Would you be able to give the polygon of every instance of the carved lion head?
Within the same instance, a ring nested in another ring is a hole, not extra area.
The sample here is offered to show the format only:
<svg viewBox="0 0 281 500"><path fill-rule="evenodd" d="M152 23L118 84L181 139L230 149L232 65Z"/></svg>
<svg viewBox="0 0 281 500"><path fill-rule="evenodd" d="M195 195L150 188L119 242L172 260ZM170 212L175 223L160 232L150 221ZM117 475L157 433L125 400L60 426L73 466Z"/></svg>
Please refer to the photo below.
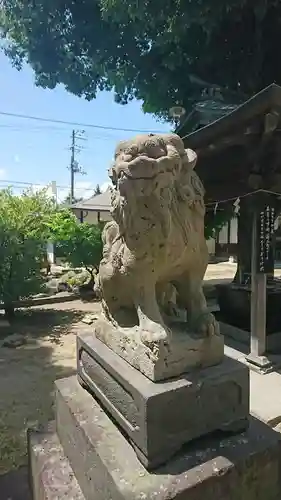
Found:
<svg viewBox="0 0 281 500"><path fill-rule="evenodd" d="M184 148L184 144L180 137L175 134L149 135L140 135L130 140L122 142L117 146L113 165L109 172L114 187L112 199L112 214L121 229L135 226L135 218L149 221L153 219L162 220L167 232L174 214L176 215L179 204L186 206L189 210L195 208L197 212L201 210L201 215L204 215L204 205L203 201L204 191L202 184L194 170L197 159L196 152ZM148 230L150 222L147 222Z"/></svg>
<svg viewBox="0 0 281 500"><path fill-rule="evenodd" d="M185 150L182 140L175 134L157 135L151 134L149 135L141 135L127 141L123 141L117 146L115 154L115 160L113 165L109 172L112 181L117 191L126 198L133 196L141 197L146 196L156 195L166 188L172 188L179 179L182 173L186 173L194 168L197 158L196 153L191 150Z"/></svg>

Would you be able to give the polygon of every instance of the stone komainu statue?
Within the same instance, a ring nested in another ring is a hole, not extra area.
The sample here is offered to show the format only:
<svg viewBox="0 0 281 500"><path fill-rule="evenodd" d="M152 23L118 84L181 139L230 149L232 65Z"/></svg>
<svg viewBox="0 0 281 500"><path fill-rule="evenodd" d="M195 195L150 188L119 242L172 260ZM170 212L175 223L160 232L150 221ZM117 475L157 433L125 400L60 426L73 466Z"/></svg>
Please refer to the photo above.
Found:
<svg viewBox="0 0 281 500"><path fill-rule="evenodd" d="M103 233L104 250L99 272L99 285L102 298L103 309L108 319L117 327L130 327L139 325L141 340L146 344L162 340L168 343L170 328L166 313L172 286L176 289L178 306L187 311L188 329L202 336L211 336L218 333L218 326L213 316L207 312L206 302L202 288L202 282L208 262L208 252L204 234L204 188L194 169L197 158L196 153L191 150L185 150L182 140L176 134L150 135L137 136L131 140L121 142L116 149L114 164L109 173L114 187L112 191L112 215L114 220L106 224Z"/></svg>

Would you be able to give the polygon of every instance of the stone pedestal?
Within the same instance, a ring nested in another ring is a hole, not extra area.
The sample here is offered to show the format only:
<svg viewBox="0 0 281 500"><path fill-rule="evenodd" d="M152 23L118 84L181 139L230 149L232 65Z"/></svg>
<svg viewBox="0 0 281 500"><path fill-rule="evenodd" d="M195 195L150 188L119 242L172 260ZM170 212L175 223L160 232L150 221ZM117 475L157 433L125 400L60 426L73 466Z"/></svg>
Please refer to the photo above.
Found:
<svg viewBox="0 0 281 500"><path fill-rule="evenodd" d="M186 500L280 500L280 465L281 455L280 436L262 423L252 419L248 430L241 434L229 436L220 433L189 443L173 458L164 465L149 473L138 459L135 452L124 435L95 399L79 385L77 378L73 376L56 382L56 432L29 435L34 500L55 500L63 498L74 500Z"/></svg>
<svg viewBox="0 0 281 500"><path fill-rule="evenodd" d="M30 462L32 495L34 500L56 500L60 499L71 500L86 500L79 485L68 460L64 453L56 431L56 421L50 423L46 428L36 432L32 431L28 432L28 449Z"/></svg>
<svg viewBox="0 0 281 500"><path fill-rule="evenodd" d="M224 337L221 335L203 336L203 337L188 331L186 322L177 321L169 324L172 335L168 346L161 342L152 349L143 343L140 338L141 332L138 327L125 329L116 328L107 320L101 317L94 324L94 330L92 334L103 343L137 370L141 372L152 381L157 382L182 375L181 374L190 372L197 368L204 368L216 365L222 362L224 355Z"/></svg>
<svg viewBox="0 0 281 500"><path fill-rule="evenodd" d="M230 431L244 430L248 426L249 404L249 375L248 368L234 360L225 357L219 365L190 373L168 381L155 383L142 374L91 334L83 334L77 336L77 352L79 380L99 401L123 430L134 447L141 462L149 469L156 467L164 463L180 449L183 444L217 430Z"/></svg>

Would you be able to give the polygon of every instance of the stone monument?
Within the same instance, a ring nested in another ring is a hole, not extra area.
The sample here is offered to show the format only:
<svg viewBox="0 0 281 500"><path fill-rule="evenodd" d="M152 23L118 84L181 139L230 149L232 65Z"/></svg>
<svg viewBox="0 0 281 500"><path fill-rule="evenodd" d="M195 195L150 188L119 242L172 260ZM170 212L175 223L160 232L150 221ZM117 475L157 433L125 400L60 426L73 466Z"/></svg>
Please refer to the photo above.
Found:
<svg viewBox="0 0 281 500"><path fill-rule="evenodd" d="M197 157L193 151L184 149L183 141L175 134L159 135L143 135L120 144L116 150L115 161L110 173L114 188L112 192L112 215L114 220L105 226L103 234L104 251L99 272L99 280L104 316L95 326L95 336L128 362L153 381L165 380L198 367L212 366L223 360L223 339L220 335L218 323L208 311L202 287L202 282L208 263L208 252L204 234L204 191L203 186L194 169ZM185 315L179 314L176 306L180 306ZM173 292L176 292L176 303L173 303Z"/></svg>
<svg viewBox="0 0 281 500"><path fill-rule="evenodd" d="M91 328L77 336L77 362L78 380L74 377L56 382L56 429L49 439L40 434L29 439L35 499L42 498L39 481L42 467L56 478L56 486L52 485L53 490L67 498L93 500L126 499L181 499L218 498L226 500L277 499L279 492L280 445L277 438L264 436L258 423L248 429L249 411L249 374L246 366L224 356L224 344L217 321L208 310L202 287L202 283L208 262L208 253L204 235L204 188L195 171L197 155L191 150L185 149L182 141L176 134L148 134L118 144L110 174L112 182L112 222L107 223L103 232L104 248L97 285L102 301L102 313ZM58 486L62 482L70 488L66 492ZM237 481L242 481L242 490L236 492ZM53 456L52 465L47 460L51 448Z"/></svg>

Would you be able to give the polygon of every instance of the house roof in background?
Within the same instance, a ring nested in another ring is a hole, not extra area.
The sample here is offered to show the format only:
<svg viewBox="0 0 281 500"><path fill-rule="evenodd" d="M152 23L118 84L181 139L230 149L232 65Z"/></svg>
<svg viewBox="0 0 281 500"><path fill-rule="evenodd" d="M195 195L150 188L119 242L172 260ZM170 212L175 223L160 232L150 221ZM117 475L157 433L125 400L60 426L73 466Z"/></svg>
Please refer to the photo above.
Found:
<svg viewBox="0 0 281 500"><path fill-rule="evenodd" d="M71 205L71 209L75 209L89 211L91 210L96 211L110 211L111 207L111 193L109 187L105 192L98 195L93 196L90 198L77 203Z"/></svg>

